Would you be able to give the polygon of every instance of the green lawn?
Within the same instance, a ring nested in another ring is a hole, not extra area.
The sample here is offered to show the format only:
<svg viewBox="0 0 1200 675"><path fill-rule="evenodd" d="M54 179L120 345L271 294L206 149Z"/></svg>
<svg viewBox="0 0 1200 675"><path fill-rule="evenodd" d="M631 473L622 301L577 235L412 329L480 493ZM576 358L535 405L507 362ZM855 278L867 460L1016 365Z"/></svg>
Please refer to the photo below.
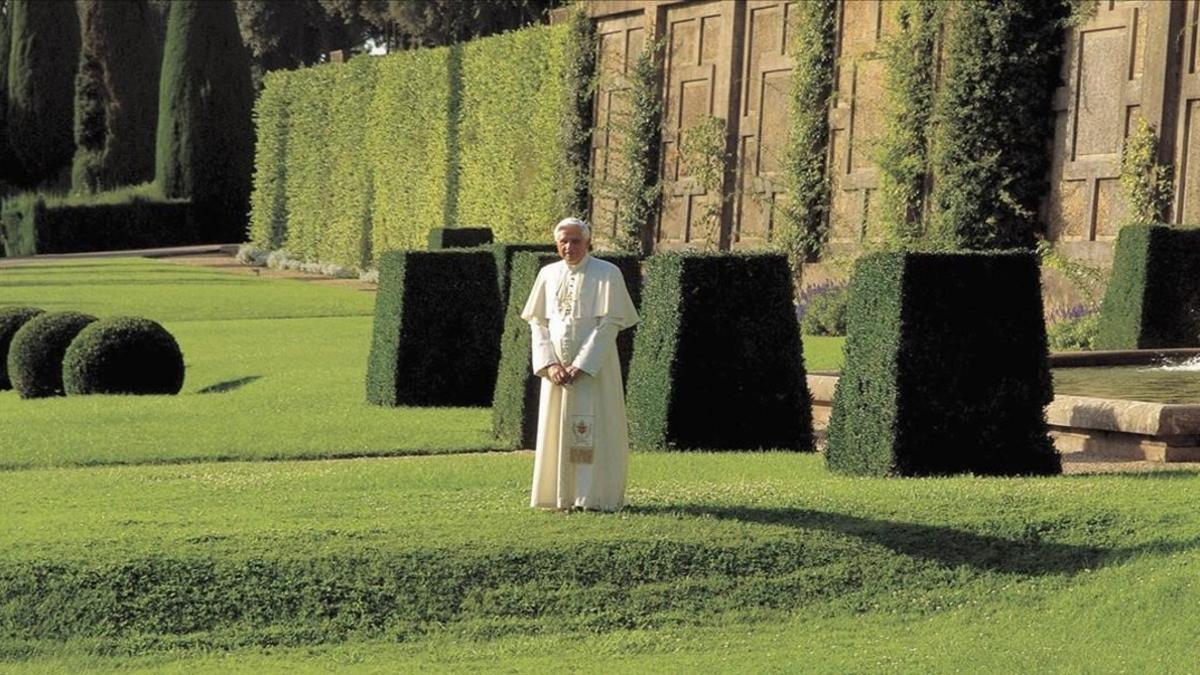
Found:
<svg viewBox="0 0 1200 675"><path fill-rule="evenodd" d="M1191 473L1022 479L959 478L902 480L831 476L816 455L663 453L634 456L628 510L618 515L541 513L525 507L532 458L526 454L33 470L0 474L8 518L0 537L0 580L25 579L0 584L0 652L15 671L136 667L208 672L360 667L366 671L498 668L533 671L551 668L642 671L689 669L946 670L1187 671L1195 665L1194 608L1200 605L1200 514L1194 507L1200 476Z"/></svg>
<svg viewBox="0 0 1200 675"><path fill-rule="evenodd" d="M184 392L178 397L86 397L25 402L0 393L4 435L0 475L0 672L362 672L495 671L685 672L878 671L1191 672L1197 660L1194 611L1200 604L1200 476L1193 472L1019 479L976 478L880 479L832 476L818 455L771 453L652 453L633 456L627 509L618 515L543 513L526 507L533 458L529 453L443 454L490 448L490 411L479 409L381 409L362 402L373 294L137 260L115 260L0 269L0 303L147 316L162 321L181 341L188 367ZM806 338L806 362L810 371L840 368L842 338Z"/></svg>
<svg viewBox="0 0 1200 675"><path fill-rule="evenodd" d="M211 459L309 458L492 449L490 411L483 409L386 409L365 403L365 373L372 323L374 293L313 285L307 281L269 279L139 259L73 261L0 270L0 305L27 304L50 310L75 309L101 316L135 314L161 321L177 338L186 358L185 390L176 397L75 397L22 401L12 391L0 392L0 410L6 423L6 437L0 452L0 468L111 463L145 463Z"/></svg>

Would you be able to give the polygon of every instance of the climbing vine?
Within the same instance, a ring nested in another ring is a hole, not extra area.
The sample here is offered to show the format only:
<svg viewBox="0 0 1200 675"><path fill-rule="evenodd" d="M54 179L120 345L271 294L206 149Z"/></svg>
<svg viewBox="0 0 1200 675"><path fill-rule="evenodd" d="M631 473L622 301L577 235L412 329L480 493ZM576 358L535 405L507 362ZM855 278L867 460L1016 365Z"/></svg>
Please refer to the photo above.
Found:
<svg viewBox="0 0 1200 675"><path fill-rule="evenodd" d="M607 195L617 201L615 248L619 250L634 253L646 253L647 233L656 217L662 185L658 172L661 107L657 89L658 56L661 50L661 44L648 42L629 70L629 85L623 95L627 97L627 112L614 120L614 131L621 140L618 152L619 176L606 187Z"/></svg>
<svg viewBox="0 0 1200 675"><path fill-rule="evenodd" d="M786 184L787 199L781 203L774 244L788 255L794 274L798 274L801 263L817 258L825 248L828 231L829 185L826 170L826 158L829 139L828 111L833 89L836 0L811 0L795 3L791 9L797 17L791 45L794 67L789 95L789 127L783 154L783 177Z"/></svg>
<svg viewBox="0 0 1200 675"><path fill-rule="evenodd" d="M683 132L680 144L680 154L689 176L695 180L698 186L710 195L716 195L705 203L700 212L693 217L693 228L705 242L705 248L715 248L719 242L720 221L723 209L729 199L722 195L722 184L727 160L726 143L726 121L719 117L709 116Z"/></svg>
<svg viewBox="0 0 1200 675"><path fill-rule="evenodd" d="M883 52L887 70L885 130L876 151L876 162L880 172L879 197L880 218L889 232L889 244L902 248L916 248L924 234L923 217L923 200L929 168L929 135L933 115L936 78L936 47L946 4L935 0L902 0L897 10L899 30L884 42Z"/></svg>
<svg viewBox="0 0 1200 675"><path fill-rule="evenodd" d="M1120 182L1125 196L1128 209L1127 224L1151 224L1164 222L1170 207L1173 189L1172 172L1170 165L1160 164L1157 160L1158 138L1155 128L1140 116L1134 129L1126 140L1122 152Z"/></svg>

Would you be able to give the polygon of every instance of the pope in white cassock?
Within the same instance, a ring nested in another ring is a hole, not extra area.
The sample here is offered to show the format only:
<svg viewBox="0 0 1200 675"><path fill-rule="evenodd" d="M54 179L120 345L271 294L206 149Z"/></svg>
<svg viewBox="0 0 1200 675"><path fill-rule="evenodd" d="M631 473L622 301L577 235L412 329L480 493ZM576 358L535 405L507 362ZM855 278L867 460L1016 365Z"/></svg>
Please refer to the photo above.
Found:
<svg viewBox="0 0 1200 675"><path fill-rule="evenodd" d="M531 506L550 509L580 508L613 511L623 507L629 450L621 370L616 345L617 332L638 323L639 318L617 266L588 255L591 233L587 222L568 217L554 227L555 243L562 260L541 269L521 315L532 327L532 371L542 379L541 385Z"/></svg>

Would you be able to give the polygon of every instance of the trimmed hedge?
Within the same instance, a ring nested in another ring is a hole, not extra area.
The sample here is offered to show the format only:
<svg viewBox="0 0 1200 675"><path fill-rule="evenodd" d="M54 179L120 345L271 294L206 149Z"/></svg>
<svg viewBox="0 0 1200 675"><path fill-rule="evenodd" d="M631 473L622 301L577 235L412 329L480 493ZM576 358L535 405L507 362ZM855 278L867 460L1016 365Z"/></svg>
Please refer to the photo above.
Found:
<svg viewBox="0 0 1200 675"><path fill-rule="evenodd" d="M154 200L135 198L124 204L54 204L35 194L25 194L5 199L0 207L0 233L7 256L132 249L186 245L201 243L190 203L185 200Z"/></svg>
<svg viewBox="0 0 1200 675"><path fill-rule="evenodd" d="M420 548L374 543L312 546L310 555L254 549L212 552L174 549L118 557L52 557L0 559L0 589L4 590L5 634L10 644L78 640L115 653L140 653L171 649L303 646L363 637L387 640L417 638L437 627L467 631L491 625L502 631L525 630L549 623L583 632L652 625L665 614L691 614L719 598L736 608L795 607L828 601L859 587L852 581L885 560L855 558L855 567L812 564L814 541L792 537L763 541L676 541L668 538L628 536L619 541L568 541L555 545L513 541L511 545L450 548L432 541ZM817 540L820 552L837 546L829 535ZM806 593L791 592L796 578L804 579Z"/></svg>
<svg viewBox="0 0 1200 675"><path fill-rule="evenodd" d="M877 253L860 258L851 283L845 363L834 397L826 457L829 467L837 472L871 475L930 475L968 472L991 475L1039 475L1060 473L1060 459L1047 434L1043 408L1053 397L1042 311L1038 258L1030 252L992 253Z"/></svg>
<svg viewBox="0 0 1200 675"><path fill-rule="evenodd" d="M489 406L495 385L503 314L496 282L495 258L489 250L399 251L385 254L379 262L379 279L373 335L367 374L367 400L375 404L393 406Z"/></svg>
<svg viewBox="0 0 1200 675"><path fill-rule="evenodd" d="M670 252L652 256L646 261L644 299L627 388L632 445L642 449L773 449L812 450L812 417L801 344L792 299L792 284L787 258L780 254Z"/></svg>
<svg viewBox="0 0 1200 675"><path fill-rule="evenodd" d="M454 227L461 223L489 223L499 241L520 241L541 238L545 227L561 218L562 205L577 195L577 177L560 171L571 135L561 130L572 97L564 95L568 26L539 26L445 48L407 50L379 58L358 58L267 77L255 114L258 136L250 239L273 250L275 242L302 259L362 268L387 251L422 248L431 227Z"/></svg>
<svg viewBox="0 0 1200 675"><path fill-rule="evenodd" d="M44 310L34 307L19 306L0 309L0 390L12 390L12 384L8 374L7 365L7 357L12 340L17 331L32 318L44 313Z"/></svg>
<svg viewBox="0 0 1200 675"><path fill-rule="evenodd" d="M185 380L183 355L174 337L160 324L149 319L134 317L114 317L96 321L84 327L69 345L63 358L62 371L64 391L69 395L92 394L178 394Z"/></svg>
<svg viewBox="0 0 1200 675"><path fill-rule="evenodd" d="M561 161L569 152L562 131L570 103L564 92L566 45L571 36L567 25L520 30L464 43L461 56L460 122L457 130L458 166L455 201L457 222L473 223L488 222L501 242L537 241L545 236L545 224L557 222L562 216L561 206L566 195L574 195L576 178L561 171Z"/></svg>
<svg viewBox="0 0 1200 675"><path fill-rule="evenodd" d="M92 316L78 312L64 312L44 313L29 320L14 334L7 356L7 368L13 387L23 399L64 395L62 371L63 357L71 342L85 326L98 320Z"/></svg>
<svg viewBox="0 0 1200 675"><path fill-rule="evenodd" d="M469 248L492 244L494 237L491 229L486 227L455 227L451 228L434 228L429 231L428 240L428 250L438 250L456 248Z"/></svg>
<svg viewBox="0 0 1200 675"><path fill-rule="evenodd" d="M282 248L286 237L289 217L287 200L289 119L288 96L291 90L286 81L292 71L278 70L265 73L263 90L256 100L254 111L256 138L248 239L250 243L263 250L272 251Z"/></svg>
<svg viewBox="0 0 1200 675"><path fill-rule="evenodd" d="M556 253L556 247L552 244L494 244L490 248L495 257L498 287L499 287L502 308L507 306L510 284L510 278L514 256L519 253L525 252L544 253Z"/></svg>
<svg viewBox="0 0 1200 675"><path fill-rule="evenodd" d="M1200 346L1200 254L1200 229L1177 229L1161 225L1130 225L1121 229L1114 251L1113 271L1103 300L1095 346L1099 349L1133 349Z"/></svg>
<svg viewBox="0 0 1200 675"><path fill-rule="evenodd" d="M540 381L532 372L532 339L530 325L521 318L520 314L540 269L560 259L556 254L523 252L514 256L512 264L511 285L501 343L501 356L492 404L494 436L509 448L535 448ZM596 257L612 263L620 269L627 288L636 308L641 304L641 275L639 258L633 254L605 253ZM636 327L619 333L617 344L624 382L628 380L628 374L636 331Z"/></svg>

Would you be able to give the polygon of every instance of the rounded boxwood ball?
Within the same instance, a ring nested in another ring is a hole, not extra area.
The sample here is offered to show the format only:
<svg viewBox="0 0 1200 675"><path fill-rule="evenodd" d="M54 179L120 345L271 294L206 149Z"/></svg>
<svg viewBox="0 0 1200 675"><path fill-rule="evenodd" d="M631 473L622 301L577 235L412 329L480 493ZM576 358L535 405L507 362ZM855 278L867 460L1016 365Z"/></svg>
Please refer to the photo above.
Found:
<svg viewBox="0 0 1200 675"><path fill-rule="evenodd" d="M0 390L8 390L13 388L7 371L7 356L12 339L17 331L30 319L45 312L40 308L25 306L14 306L0 309Z"/></svg>
<svg viewBox="0 0 1200 675"><path fill-rule="evenodd" d="M23 399L61 395L64 393L62 374L63 357L70 343L85 326L96 321L96 317L81 313L68 311L64 312L44 313L29 320L14 334L7 357L7 368L13 387Z"/></svg>
<svg viewBox="0 0 1200 675"><path fill-rule="evenodd" d="M85 327L70 344L63 359L63 382L67 394L177 394L182 387L184 379L183 355L174 337L158 323L149 319L133 317L114 317L100 320Z"/></svg>

